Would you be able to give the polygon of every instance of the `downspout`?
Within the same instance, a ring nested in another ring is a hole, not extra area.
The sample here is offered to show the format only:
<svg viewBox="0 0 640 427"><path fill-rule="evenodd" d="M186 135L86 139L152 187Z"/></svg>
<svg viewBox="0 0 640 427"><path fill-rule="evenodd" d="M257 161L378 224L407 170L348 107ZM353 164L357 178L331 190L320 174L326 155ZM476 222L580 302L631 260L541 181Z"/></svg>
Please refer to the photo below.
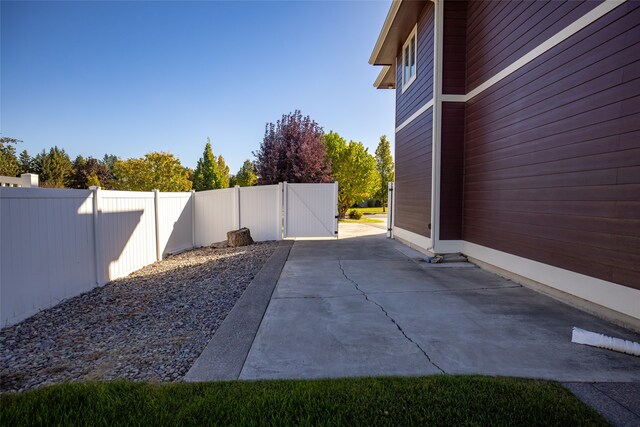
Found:
<svg viewBox="0 0 640 427"><path fill-rule="evenodd" d="M443 0L432 0L434 4L434 51L433 108L432 112L433 116L432 127L432 172L431 235L432 246L430 249L437 254L437 243L439 240L440 218L440 179L441 157L441 120L442 70L442 41L443 19Z"/></svg>

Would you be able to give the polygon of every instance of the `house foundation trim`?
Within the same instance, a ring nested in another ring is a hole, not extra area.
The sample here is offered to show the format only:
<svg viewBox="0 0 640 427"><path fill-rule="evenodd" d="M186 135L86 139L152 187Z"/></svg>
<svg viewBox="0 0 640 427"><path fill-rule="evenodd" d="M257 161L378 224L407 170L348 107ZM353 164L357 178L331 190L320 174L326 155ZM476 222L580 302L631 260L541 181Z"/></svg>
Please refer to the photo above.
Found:
<svg viewBox="0 0 640 427"><path fill-rule="evenodd" d="M469 242L463 241L462 252L473 260L478 260L504 271L526 279L524 283L516 277L509 277L514 280L544 292L543 288L535 287L536 284L551 288L556 291L561 291L568 298L564 298L556 292L545 292L550 295L563 300L581 308L610 318L615 317L608 313L598 312L596 305L623 315L618 320L640 330L640 290L635 289L567 270ZM536 283L525 283L530 280Z"/></svg>
<svg viewBox="0 0 640 427"><path fill-rule="evenodd" d="M410 247L424 253L430 255L434 255L431 249L432 245L432 239L428 237L406 230L397 226L393 226L393 238L398 240Z"/></svg>

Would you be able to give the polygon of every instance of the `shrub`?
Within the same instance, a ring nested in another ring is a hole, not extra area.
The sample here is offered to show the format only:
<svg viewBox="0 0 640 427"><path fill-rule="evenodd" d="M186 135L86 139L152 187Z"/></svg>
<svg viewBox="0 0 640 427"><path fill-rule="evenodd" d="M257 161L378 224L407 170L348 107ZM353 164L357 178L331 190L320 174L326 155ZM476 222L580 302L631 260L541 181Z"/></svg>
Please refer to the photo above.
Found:
<svg viewBox="0 0 640 427"><path fill-rule="evenodd" d="M350 219L354 219L357 220L361 219L362 215L363 214L359 211L355 209L353 209L349 211L349 215Z"/></svg>

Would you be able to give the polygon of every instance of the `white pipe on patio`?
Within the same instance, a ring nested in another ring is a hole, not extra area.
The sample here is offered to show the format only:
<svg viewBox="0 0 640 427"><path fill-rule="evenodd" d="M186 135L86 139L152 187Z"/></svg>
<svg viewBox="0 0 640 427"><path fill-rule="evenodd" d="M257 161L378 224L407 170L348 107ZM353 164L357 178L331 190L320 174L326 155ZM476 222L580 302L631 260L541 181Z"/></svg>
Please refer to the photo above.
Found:
<svg viewBox="0 0 640 427"><path fill-rule="evenodd" d="M572 335L572 342L582 344L598 347L629 354L637 356L640 356L640 343L608 336L574 327L573 326Z"/></svg>

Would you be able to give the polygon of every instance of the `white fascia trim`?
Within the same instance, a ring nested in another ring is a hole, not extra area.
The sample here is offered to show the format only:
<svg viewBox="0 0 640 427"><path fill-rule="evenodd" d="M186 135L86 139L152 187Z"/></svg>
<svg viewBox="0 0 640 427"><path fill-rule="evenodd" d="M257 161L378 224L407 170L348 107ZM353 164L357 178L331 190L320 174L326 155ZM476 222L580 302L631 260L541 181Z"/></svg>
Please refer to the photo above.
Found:
<svg viewBox="0 0 640 427"><path fill-rule="evenodd" d="M408 125L422 114L432 107L433 107L434 103L433 99L429 101L419 109L397 127L396 128L396 133L398 132Z"/></svg>
<svg viewBox="0 0 640 427"><path fill-rule="evenodd" d="M472 243L467 241L463 241L463 253L471 257L524 277L586 300L640 320L640 290L634 289L532 260Z"/></svg>
<svg viewBox="0 0 640 427"><path fill-rule="evenodd" d="M398 238L408 242L409 243L422 249L422 252L432 252L432 239L404 229L396 226L394 226L393 229L394 238Z"/></svg>
<svg viewBox="0 0 640 427"><path fill-rule="evenodd" d="M433 251L438 254L459 253L463 251L463 240L434 240Z"/></svg>
<svg viewBox="0 0 640 427"><path fill-rule="evenodd" d="M605 0L605 1L539 45L498 73L478 86L474 89L465 95L442 95L442 101L453 102L466 102L470 100L492 86L515 72L565 40L577 33L608 13L626 2L628 0Z"/></svg>
<svg viewBox="0 0 640 427"><path fill-rule="evenodd" d="M384 23L369 60L369 64L374 65L375 61L390 30L392 24L396 16L402 2L402 0L393 0L390 8Z"/></svg>
<svg viewBox="0 0 640 427"><path fill-rule="evenodd" d="M383 66L383 67L375 81L373 85L377 90L379 88L381 83L384 78L390 67L391 66Z"/></svg>

